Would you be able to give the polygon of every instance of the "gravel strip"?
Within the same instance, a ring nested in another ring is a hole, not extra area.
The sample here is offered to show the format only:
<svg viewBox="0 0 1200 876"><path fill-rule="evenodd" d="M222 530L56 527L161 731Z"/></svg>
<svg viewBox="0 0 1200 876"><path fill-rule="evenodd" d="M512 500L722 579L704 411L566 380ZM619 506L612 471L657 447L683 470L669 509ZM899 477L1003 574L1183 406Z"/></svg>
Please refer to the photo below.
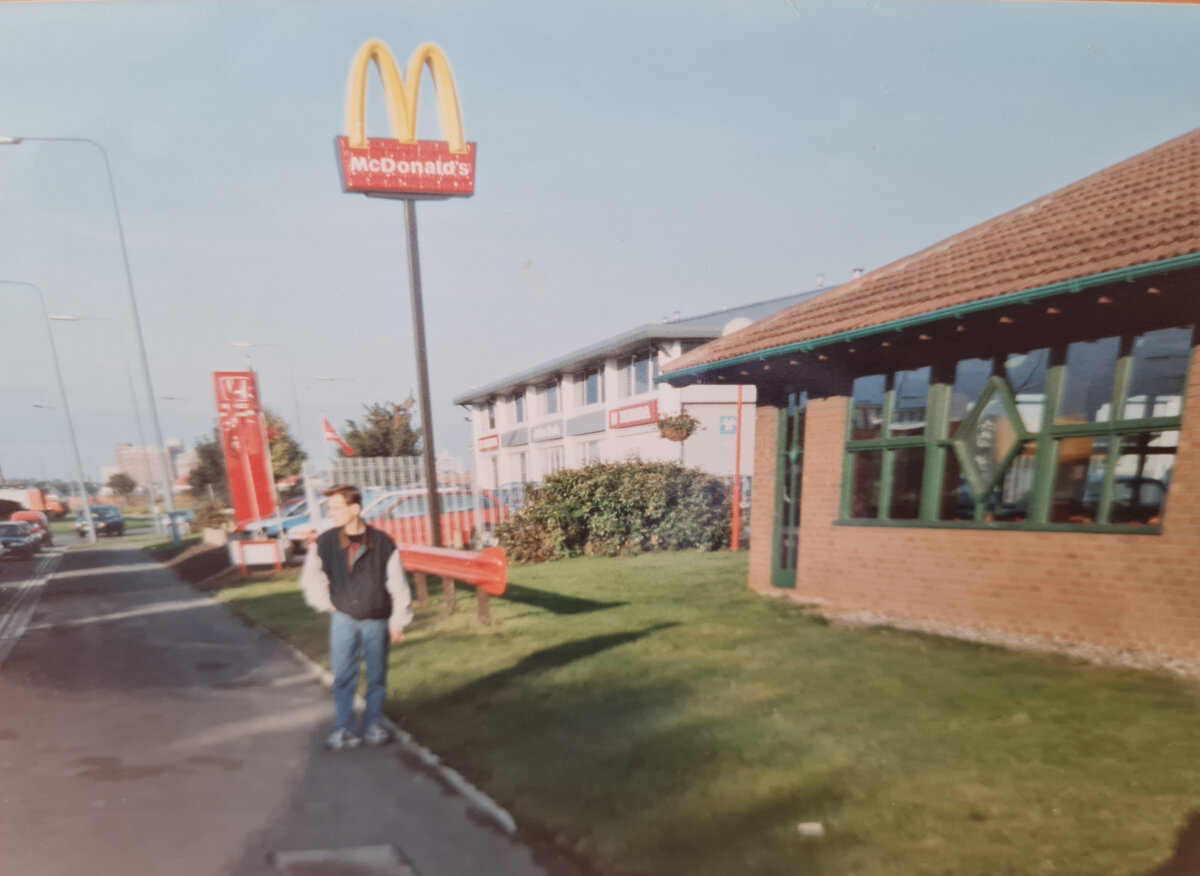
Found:
<svg viewBox="0 0 1200 876"><path fill-rule="evenodd" d="M916 618L888 615L869 610L825 611L818 609L813 612L823 617L832 625L847 628L863 628L882 627L934 635L1023 651L1064 656L1095 664L1170 673L1187 679L1200 679L1200 660L1189 660L1146 651L1114 648L1085 643L1032 636Z"/></svg>

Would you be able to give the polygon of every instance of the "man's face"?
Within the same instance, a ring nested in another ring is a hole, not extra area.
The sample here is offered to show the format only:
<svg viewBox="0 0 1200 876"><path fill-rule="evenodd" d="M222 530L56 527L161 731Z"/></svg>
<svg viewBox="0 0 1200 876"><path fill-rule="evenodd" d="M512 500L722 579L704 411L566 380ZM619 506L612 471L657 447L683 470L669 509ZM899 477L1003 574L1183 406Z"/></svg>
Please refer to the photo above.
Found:
<svg viewBox="0 0 1200 876"><path fill-rule="evenodd" d="M361 507L357 504L347 504L345 499L340 494L334 494L328 498L328 513L335 526L344 527L360 515Z"/></svg>

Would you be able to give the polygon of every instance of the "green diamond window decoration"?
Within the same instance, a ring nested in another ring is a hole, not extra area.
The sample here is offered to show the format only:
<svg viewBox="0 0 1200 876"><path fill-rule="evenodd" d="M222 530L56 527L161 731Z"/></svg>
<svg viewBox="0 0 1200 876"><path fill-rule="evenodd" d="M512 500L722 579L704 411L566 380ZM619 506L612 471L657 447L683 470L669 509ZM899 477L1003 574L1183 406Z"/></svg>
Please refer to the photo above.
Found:
<svg viewBox="0 0 1200 876"><path fill-rule="evenodd" d="M954 436L953 446L963 473L977 499L988 496L1003 478L1006 471L1031 436L1026 429L1007 381L1000 376L992 376L966 420L961 423Z"/></svg>

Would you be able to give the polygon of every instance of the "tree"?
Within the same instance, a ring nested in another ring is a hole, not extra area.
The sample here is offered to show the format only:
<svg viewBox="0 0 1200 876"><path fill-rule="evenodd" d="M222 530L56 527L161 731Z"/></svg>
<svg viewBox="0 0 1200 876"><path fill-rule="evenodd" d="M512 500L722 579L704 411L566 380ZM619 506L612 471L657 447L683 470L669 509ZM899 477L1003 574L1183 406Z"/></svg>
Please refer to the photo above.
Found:
<svg viewBox="0 0 1200 876"><path fill-rule="evenodd" d="M136 482L131 476L124 472L117 472L110 476L108 480L107 485L118 497L127 502L130 495L136 490L138 486Z"/></svg>
<svg viewBox="0 0 1200 876"><path fill-rule="evenodd" d="M270 410L264 410L266 422L271 461L274 475L277 480L301 474L303 462L307 459L307 454L291 434L289 425L281 416Z"/></svg>
<svg viewBox="0 0 1200 876"><path fill-rule="evenodd" d="M411 395L402 405L389 402L364 405L366 412L361 426L353 420L347 420L343 438L353 449L358 456L371 457L416 456L421 453L421 430L412 428L411 411L415 403Z"/></svg>
<svg viewBox="0 0 1200 876"><path fill-rule="evenodd" d="M199 499L206 498L209 494L209 489L225 505L229 504L229 498L223 450L219 428L214 427L211 440L196 439L194 448L197 456L197 462L187 478L194 498Z"/></svg>
<svg viewBox="0 0 1200 876"><path fill-rule="evenodd" d="M302 474L303 463L307 458L307 454L291 434L289 425L281 416L270 410L264 409L266 422L270 455L273 473L277 482L290 478L294 478ZM284 495L302 493L299 483L284 491Z"/></svg>

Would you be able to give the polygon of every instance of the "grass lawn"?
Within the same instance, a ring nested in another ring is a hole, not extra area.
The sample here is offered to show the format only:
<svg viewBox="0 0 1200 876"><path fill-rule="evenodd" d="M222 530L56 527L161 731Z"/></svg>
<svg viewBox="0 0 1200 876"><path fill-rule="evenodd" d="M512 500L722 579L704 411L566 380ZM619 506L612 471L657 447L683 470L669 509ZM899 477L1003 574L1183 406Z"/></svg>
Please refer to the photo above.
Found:
<svg viewBox="0 0 1200 876"><path fill-rule="evenodd" d="M1200 690L1179 680L891 631L854 632L830 628L787 603L747 594L745 554L680 553L617 559L582 559L510 569L510 593L492 603L493 626L478 625L471 595L460 591L458 615L445 617L436 601L418 613L405 644L393 651L388 714L513 813L525 831L575 849L605 874L827 874L831 876L1031 876L1035 874L1141 876L1168 859L1186 816L1200 807ZM292 573L220 591L219 599L326 663L326 621L303 606ZM824 838L802 836L797 823L823 822Z"/></svg>

